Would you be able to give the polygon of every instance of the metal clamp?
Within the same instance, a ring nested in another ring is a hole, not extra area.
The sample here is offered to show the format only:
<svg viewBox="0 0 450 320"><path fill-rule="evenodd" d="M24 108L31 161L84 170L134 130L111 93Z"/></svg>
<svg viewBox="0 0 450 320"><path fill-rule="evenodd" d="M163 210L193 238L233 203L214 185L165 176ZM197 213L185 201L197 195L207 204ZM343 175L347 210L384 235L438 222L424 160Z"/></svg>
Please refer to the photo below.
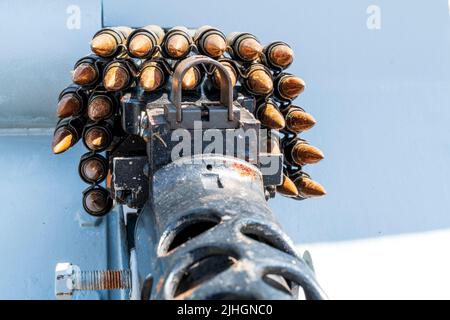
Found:
<svg viewBox="0 0 450 320"><path fill-rule="evenodd" d="M195 55L184 60L179 63L173 74L171 95L170 99L176 108L176 118L177 122L182 122L182 80L186 72L192 67L199 64L209 64L214 66L218 69L222 79L220 86L220 102L228 107L228 120L233 121L233 89L231 79L225 67L217 61L202 55Z"/></svg>

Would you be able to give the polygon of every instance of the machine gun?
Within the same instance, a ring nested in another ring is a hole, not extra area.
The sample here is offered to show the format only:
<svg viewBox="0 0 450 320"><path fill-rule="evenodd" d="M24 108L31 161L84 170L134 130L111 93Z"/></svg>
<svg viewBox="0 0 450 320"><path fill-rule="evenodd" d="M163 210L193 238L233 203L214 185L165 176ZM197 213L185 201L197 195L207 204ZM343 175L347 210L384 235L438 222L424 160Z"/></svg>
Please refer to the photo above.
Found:
<svg viewBox="0 0 450 320"><path fill-rule="evenodd" d="M294 183L302 180L305 175L285 160L279 144L279 132L262 127L257 117L259 106L269 100L248 93L245 89L233 85L233 80L224 64L204 55L194 54L176 63L165 89L145 92L138 86L131 86L120 95L116 115L111 118L85 125L81 134L88 149L87 132L93 128L108 128L108 145L81 157L79 170L84 181L93 183L83 194L83 206L93 216L101 216L108 213L114 203L138 210L120 220L126 233L127 253L130 260L130 269L119 271L81 271L78 266L67 263L59 263L56 268L56 297L69 299L75 290L129 289L131 299L298 299L300 292L308 299L322 299L327 298L316 280L310 259L300 257L291 241L281 229L268 206L267 200L275 195L278 186L283 186L291 173L296 172ZM183 79L193 67L209 75L220 74L220 91L207 79L196 90L182 91ZM282 146L292 142L292 132L285 132ZM290 196L299 199L306 198L299 193ZM64 126L76 133L80 131L69 125ZM98 185L106 178L106 188ZM99 155L106 148L106 157Z"/></svg>

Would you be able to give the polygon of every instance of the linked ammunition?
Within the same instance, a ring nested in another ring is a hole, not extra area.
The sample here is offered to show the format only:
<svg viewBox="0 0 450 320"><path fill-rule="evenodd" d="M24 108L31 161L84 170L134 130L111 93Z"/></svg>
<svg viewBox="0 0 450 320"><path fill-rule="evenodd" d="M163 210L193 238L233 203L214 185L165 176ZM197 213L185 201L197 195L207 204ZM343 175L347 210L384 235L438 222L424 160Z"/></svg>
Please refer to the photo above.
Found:
<svg viewBox="0 0 450 320"><path fill-rule="evenodd" d="M244 62L250 62L254 61L259 58L262 52L262 47L258 39L253 35L249 33L236 32L232 32L226 37L227 44L230 49L230 56L234 59L240 60Z"/></svg>
<svg viewBox="0 0 450 320"><path fill-rule="evenodd" d="M292 63L294 58L294 53L290 46L285 43L280 41L276 41L271 43L264 48L263 51L264 62L268 67L279 70L280 69L285 69L289 67Z"/></svg>
<svg viewBox="0 0 450 320"><path fill-rule="evenodd" d="M99 56L107 58L119 55L123 52L126 45L127 39L133 30L131 28L122 26L120 27L104 28L98 31L94 36L91 42L91 48L92 52Z"/></svg>
<svg viewBox="0 0 450 320"><path fill-rule="evenodd" d="M299 194L297 187L291 179L285 174L283 174L283 179L282 184L276 187L277 192L278 192L284 196L291 197L297 197Z"/></svg>
<svg viewBox="0 0 450 320"><path fill-rule="evenodd" d="M234 61L230 59L219 59L218 61L224 66L231 79L232 84L233 88L236 84L238 80L239 76L239 72L237 67ZM222 83L221 74L217 68L213 68L212 78L212 82L214 86L214 87L219 88L221 87L221 81Z"/></svg>
<svg viewBox="0 0 450 320"><path fill-rule="evenodd" d="M67 150L71 147L76 144L82 135L83 129L86 122L85 118L81 117L71 117L69 118L61 119L57 124L53 135L52 146L52 150L54 154L58 154L63 152Z"/></svg>
<svg viewBox="0 0 450 320"><path fill-rule="evenodd" d="M160 88L164 85L167 80L168 76L168 67L163 59L151 59L153 60L148 60L143 64L141 66L140 70L139 85L144 91L151 92L156 90Z"/></svg>
<svg viewBox="0 0 450 320"><path fill-rule="evenodd" d="M90 97L88 102L87 113L89 119L96 122L110 118L114 115L118 107L118 103L117 99L115 95L109 92L103 91L95 91Z"/></svg>
<svg viewBox="0 0 450 320"><path fill-rule="evenodd" d="M280 73L274 81L274 94L277 99L284 101L290 101L294 99L300 95L304 91L305 87L305 83L302 79L291 74L285 73Z"/></svg>
<svg viewBox="0 0 450 320"><path fill-rule="evenodd" d="M89 214L97 217L102 216L109 212L112 208L113 202L108 191L104 188L100 186L93 186L83 191L83 198L82 202L85 210Z"/></svg>
<svg viewBox="0 0 450 320"><path fill-rule="evenodd" d="M269 95L273 90L273 78L271 73L269 69L263 65L258 63L254 63L246 70L244 80L244 85L247 90L252 94L257 95Z"/></svg>
<svg viewBox="0 0 450 320"><path fill-rule="evenodd" d="M194 36L194 41L200 53L216 59L222 56L226 50L227 45L225 36L222 32L217 29L206 25L199 28L196 32Z"/></svg>
<svg viewBox="0 0 450 320"><path fill-rule="evenodd" d="M256 110L256 116L261 122L261 124L271 129L278 130L282 130L285 126L285 121L284 117L280 112L277 107L274 101L269 99L270 100L265 101L258 106Z"/></svg>
<svg viewBox="0 0 450 320"><path fill-rule="evenodd" d="M106 158L98 154L92 154L90 151L81 157L78 168L80 176L83 181L87 183L99 183L103 181L106 177L108 172L108 162Z"/></svg>
<svg viewBox="0 0 450 320"><path fill-rule="evenodd" d="M300 166L307 164L312 164L316 163L320 161L325 157L321 150L308 144L307 142L298 138L295 138L286 144L284 148L285 160L289 163L293 163Z"/></svg>
<svg viewBox="0 0 450 320"><path fill-rule="evenodd" d="M291 105L281 112L285 116L286 122L286 129L292 132L297 133L311 129L315 125L316 121L312 115L306 112L301 108L297 106Z"/></svg>
<svg viewBox="0 0 450 320"><path fill-rule="evenodd" d="M135 79L138 73L137 67L133 61L129 59L120 59L109 62L106 66L104 73L103 81L103 85L107 91L118 91L125 90L134 85Z"/></svg>
<svg viewBox="0 0 450 320"><path fill-rule="evenodd" d="M164 38L162 46L162 53L165 57L170 59L177 60L182 59L188 55L191 49L192 42L192 38L187 28L180 26L171 29L167 32Z"/></svg>
<svg viewBox="0 0 450 320"><path fill-rule="evenodd" d="M94 55L89 55L78 60L75 65L72 77L74 83L81 86L85 89L90 89L98 85L101 81L101 75L106 60Z"/></svg>
<svg viewBox="0 0 450 320"><path fill-rule="evenodd" d="M151 57L154 52L154 49L162 43L164 36L164 30L160 26L154 25L149 25L135 30L129 35L128 42L128 52L131 57L142 59L146 59Z"/></svg>
<svg viewBox="0 0 450 320"><path fill-rule="evenodd" d="M87 95L85 91L80 88L82 87L75 85L70 85L61 92L59 96L58 101L57 109L56 113L59 118L64 118L72 116L76 116L82 114L85 109L87 102Z"/></svg>
<svg viewBox="0 0 450 320"><path fill-rule="evenodd" d="M299 195L300 196L304 198L309 198L318 197L322 196L326 194L326 190L325 189L322 185L317 182L306 176L301 175L294 180L294 184L296 185Z"/></svg>
<svg viewBox="0 0 450 320"><path fill-rule="evenodd" d="M103 151L109 147L112 141L113 137L113 133L112 126L111 122L107 121L102 121L102 122L86 126L83 135L83 142L88 149L94 151L98 152Z"/></svg>

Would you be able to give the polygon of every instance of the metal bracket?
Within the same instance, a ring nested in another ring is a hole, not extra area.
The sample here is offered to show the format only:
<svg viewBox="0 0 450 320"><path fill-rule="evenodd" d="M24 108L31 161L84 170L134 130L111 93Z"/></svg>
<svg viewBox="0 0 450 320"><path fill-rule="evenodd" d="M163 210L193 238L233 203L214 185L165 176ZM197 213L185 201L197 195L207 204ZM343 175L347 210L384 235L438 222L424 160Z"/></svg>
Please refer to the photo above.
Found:
<svg viewBox="0 0 450 320"><path fill-rule="evenodd" d="M225 67L217 61L205 56L199 55L195 55L184 60L179 63L173 74L171 96L170 94L170 99L175 106L177 111L176 118L177 122L182 122L182 80L186 72L192 67L199 64L209 64L215 66L218 70L223 80L221 83L220 92L220 102L228 108L228 120L233 122L233 91L231 79Z"/></svg>

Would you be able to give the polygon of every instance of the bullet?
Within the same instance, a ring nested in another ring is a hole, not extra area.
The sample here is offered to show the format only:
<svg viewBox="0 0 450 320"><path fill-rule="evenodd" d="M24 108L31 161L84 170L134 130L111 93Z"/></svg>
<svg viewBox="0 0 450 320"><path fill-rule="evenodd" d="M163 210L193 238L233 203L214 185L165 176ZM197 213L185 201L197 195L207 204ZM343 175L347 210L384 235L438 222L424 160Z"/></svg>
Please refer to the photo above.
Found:
<svg viewBox="0 0 450 320"><path fill-rule="evenodd" d="M56 111L57 117L62 118L79 115L84 111L87 99L86 93L80 87L75 85L71 85L63 90L60 94L58 100L57 110Z"/></svg>
<svg viewBox="0 0 450 320"><path fill-rule="evenodd" d="M283 179L282 184L276 187L277 192L278 192L284 196L291 197L297 197L299 194L297 187L294 183L287 175L283 174Z"/></svg>
<svg viewBox="0 0 450 320"><path fill-rule="evenodd" d="M266 46L263 50L264 55L265 59L264 60L268 67L276 69L285 69L291 65L293 61L294 57L294 53L290 46L285 43L280 41L276 41Z"/></svg>
<svg viewBox="0 0 450 320"><path fill-rule="evenodd" d="M113 27L111 28L104 28L97 32L94 36L91 42L91 48L92 52L99 56L104 57L111 57L119 54L123 51L123 47L126 43L128 37L133 30L128 27Z"/></svg>
<svg viewBox="0 0 450 320"><path fill-rule="evenodd" d="M194 41L201 54L206 55L213 58L219 58L225 53L227 45L225 35L217 29L210 26L203 26L196 30L194 37Z"/></svg>
<svg viewBox="0 0 450 320"><path fill-rule="evenodd" d="M232 84L233 88L236 84L238 79L238 71L236 66L232 60L230 59L220 59L219 61L225 68L227 72L231 79ZM216 88L220 88L222 79L221 80L221 75L218 69L216 68L215 67L212 76L212 80L213 84Z"/></svg>
<svg viewBox="0 0 450 320"><path fill-rule="evenodd" d="M297 106L292 105L282 111L282 112L285 117L286 121L286 129L295 133L299 133L311 129L315 125L316 121L313 116L306 112L301 108Z"/></svg>
<svg viewBox="0 0 450 320"><path fill-rule="evenodd" d="M130 60L124 59L119 60L115 60L109 63L105 68L103 80L103 85L107 91L115 91L126 90L134 84L135 77L138 73L136 65Z"/></svg>
<svg viewBox="0 0 450 320"><path fill-rule="evenodd" d="M113 138L111 125L107 122L103 122L87 127L86 128L83 135L83 141L86 147L90 150L99 152L104 150L108 148L111 143Z"/></svg>
<svg viewBox="0 0 450 320"><path fill-rule="evenodd" d="M145 59L150 58L153 53L156 46L161 44L164 37L164 30L160 26L154 25L149 25L142 28L137 29L130 34L128 42L128 52L130 56L141 59Z"/></svg>
<svg viewBox="0 0 450 320"><path fill-rule="evenodd" d="M117 101L114 95L106 92L101 92L95 91L89 99L87 110L87 114L89 119L95 122L107 119L113 116L117 107Z"/></svg>
<svg viewBox="0 0 450 320"><path fill-rule="evenodd" d="M141 67L139 82L140 87L145 91L150 92L154 91L162 87L166 81L168 76L167 67L163 59L157 59L153 60L149 60L144 63Z"/></svg>
<svg viewBox="0 0 450 320"><path fill-rule="evenodd" d="M281 73L274 81L275 92L274 93L277 98L281 100L288 101L292 100L299 96L303 92L305 88L305 83L302 79L291 74Z"/></svg>
<svg viewBox="0 0 450 320"><path fill-rule="evenodd" d="M189 68L185 74L184 75L182 81L182 89L185 90L193 90L197 88L201 83L203 79L204 73L198 66L194 66L190 68Z"/></svg>
<svg viewBox="0 0 450 320"><path fill-rule="evenodd" d="M83 201L82 201L85 211L89 214L97 217L102 216L109 212L112 209L113 203L108 191L104 188L99 186L95 186L87 189L83 192Z"/></svg>
<svg viewBox="0 0 450 320"><path fill-rule="evenodd" d="M105 64L105 60L99 57L92 55L86 56L78 60L75 65L72 76L74 83L83 87L83 89L90 89L94 87L100 83L101 79L101 73Z"/></svg>
<svg viewBox="0 0 450 320"><path fill-rule="evenodd" d="M61 119L58 123L55 129L52 141L52 150L54 154L58 154L64 152L77 143L80 138L82 134L82 131L86 121L84 118L78 117L73 117L69 118Z"/></svg>
<svg viewBox="0 0 450 320"><path fill-rule="evenodd" d="M244 85L249 92L256 95L266 95L270 94L273 90L273 78L271 73L266 67L258 63L253 64L247 69L244 81Z"/></svg>
<svg viewBox="0 0 450 320"><path fill-rule="evenodd" d="M260 43L257 38L253 35L249 33L233 32L228 35L226 39L228 45L231 49L230 55L234 58L246 62L250 62L258 59L261 54L263 49Z"/></svg>
<svg viewBox="0 0 450 320"><path fill-rule="evenodd" d="M164 56L170 59L176 60L181 59L185 57L189 54L191 47L192 41L192 37L191 37L187 28L179 26L180 27L175 27L169 30L166 34L163 41L162 50Z"/></svg>
<svg viewBox="0 0 450 320"><path fill-rule="evenodd" d="M306 176L301 176L294 180L295 185L297 186L298 192L301 197L308 198L318 197L322 196L326 194L326 191L322 185Z"/></svg>
<svg viewBox="0 0 450 320"><path fill-rule="evenodd" d="M284 117L278 109L274 102L269 100L259 106L256 112L257 117L261 122L265 126L271 129L278 130L282 130L285 126L285 121Z"/></svg>
<svg viewBox="0 0 450 320"><path fill-rule="evenodd" d="M103 181L106 177L108 172L108 163L105 157L98 154L93 154L89 152L81 157L78 169L79 169L79 173L82 180L87 183L99 183Z"/></svg>
<svg viewBox="0 0 450 320"><path fill-rule="evenodd" d="M291 162L295 164L300 166L308 164L312 164L316 163L320 161L325 157L322 151L317 148L310 145L303 140L296 138L291 141L285 146L284 151L286 161Z"/></svg>

